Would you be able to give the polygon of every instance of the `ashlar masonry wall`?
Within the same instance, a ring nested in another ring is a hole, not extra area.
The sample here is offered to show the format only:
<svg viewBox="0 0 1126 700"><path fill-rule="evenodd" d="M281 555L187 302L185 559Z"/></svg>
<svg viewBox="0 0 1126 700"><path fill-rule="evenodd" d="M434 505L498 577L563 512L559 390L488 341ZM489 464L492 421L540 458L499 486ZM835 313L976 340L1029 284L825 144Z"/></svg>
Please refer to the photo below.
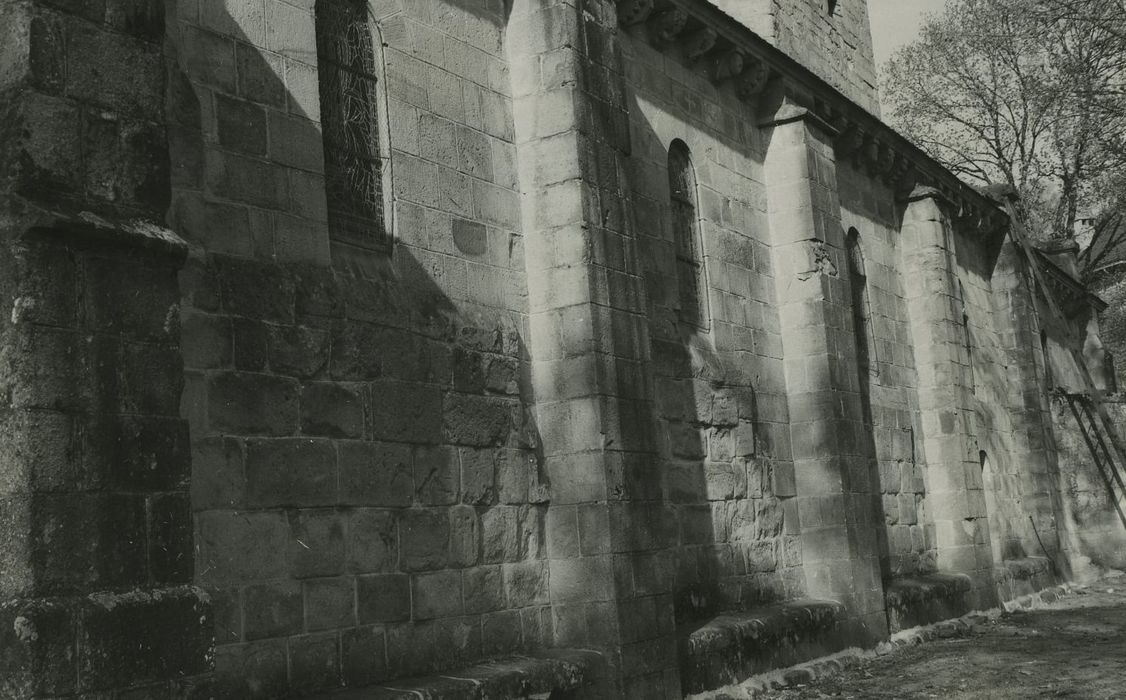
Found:
<svg viewBox="0 0 1126 700"><path fill-rule="evenodd" d="M332 242L327 228L313 2L179 2L172 16L173 224L193 246L181 281L186 386L181 409L191 426L197 582L210 590L216 610L216 676L220 696L273 697L443 670L484 658L537 647L551 640L544 525L547 498L540 474L524 343L527 305L508 70L504 56L505 10L501 2L375 2L371 7L384 58L379 80L395 205L385 213L397 239L390 256Z"/></svg>
<svg viewBox="0 0 1126 700"><path fill-rule="evenodd" d="M870 426L861 452L867 460L875 460L875 469L869 468L871 490L880 500L875 510L885 525L879 536L883 577L893 578L934 572L937 568L933 525L927 509L926 466L920 423L914 340L911 335L904 288L918 281L903 273L898 219L902 205L892 187L868 173L863 165L851 160L841 164L842 227L857 232L867 285L867 323L861 323L855 308L850 321L856 343L867 342L870 348L869 368L857 367L866 423Z"/></svg>
<svg viewBox="0 0 1126 700"><path fill-rule="evenodd" d="M729 607L743 607L801 596L804 590L783 367L782 348L765 205L764 142L746 106L729 87L718 87L685 67L676 55L666 55L631 37L625 44L633 148L630 160L631 203L649 300L648 317L661 465L661 496L677 525L665 546L675 563L676 614L682 623ZM668 174L669 147L676 138L688 145L698 185L702 267L708 290L703 327L681 321L677 273L678 232L672 231Z"/></svg>
<svg viewBox="0 0 1126 700"><path fill-rule="evenodd" d="M714 4L826 81L856 103L878 116L880 112L877 83L877 74L870 29L868 3L857 0L716 0Z"/></svg>

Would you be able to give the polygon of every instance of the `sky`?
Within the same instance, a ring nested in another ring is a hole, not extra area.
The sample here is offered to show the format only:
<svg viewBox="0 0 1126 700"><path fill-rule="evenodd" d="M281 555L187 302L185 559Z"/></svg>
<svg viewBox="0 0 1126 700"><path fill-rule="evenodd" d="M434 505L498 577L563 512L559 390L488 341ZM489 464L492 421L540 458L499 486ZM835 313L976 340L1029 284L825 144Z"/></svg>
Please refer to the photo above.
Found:
<svg viewBox="0 0 1126 700"><path fill-rule="evenodd" d="M875 55L877 66L881 66L896 49L917 37L918 30L922 22L924 13L929 11L934 12L940 11L946 0L869 0L868 4L871 23Z"/></svg>

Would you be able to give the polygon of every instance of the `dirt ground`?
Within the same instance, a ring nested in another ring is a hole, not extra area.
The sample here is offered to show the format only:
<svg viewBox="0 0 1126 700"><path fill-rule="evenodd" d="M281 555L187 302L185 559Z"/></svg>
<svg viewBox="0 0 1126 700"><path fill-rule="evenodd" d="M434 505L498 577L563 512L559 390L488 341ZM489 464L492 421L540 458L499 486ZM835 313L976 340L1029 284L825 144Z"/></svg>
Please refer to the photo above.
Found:
<svg viewBox="0 0 1126 700"><path fill-rule="evenodd" d="M1048 607L1005 614L978 625L968 637L934 640L923 645L903 648L887 656L868 659L838 675L762 696L792 700L807 700L827 698L953 698L980 699L1065 697L1085 700L1126 698L1126 576L1107 578L1062 598Z"/></svg>

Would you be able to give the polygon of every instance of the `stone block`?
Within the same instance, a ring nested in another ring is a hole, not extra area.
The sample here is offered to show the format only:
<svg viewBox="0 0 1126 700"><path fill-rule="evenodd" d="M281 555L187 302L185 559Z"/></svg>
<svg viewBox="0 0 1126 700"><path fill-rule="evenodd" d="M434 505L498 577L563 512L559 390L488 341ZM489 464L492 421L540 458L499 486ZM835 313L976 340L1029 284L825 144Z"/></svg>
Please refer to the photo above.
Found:
<svg viewBox="0 0 1126 700"><path fill-rule="evenodd" d="M396 622L409 620L411 616L410 576L403 574L378 574L366 576L356 578L357 592L358 617L361 624Z"/></svg>
<svg viewBox="0 0 1126 700"><path fill-rule="evenodd" d="M114 333L120 333L132 339L161 342L176 341L179 337L177 324L171 323L179 300L175 271L170 267L141 265L133 261L114 258L90 258L84 264L86 320L93 329ZM147 294L137 295L135 284L146 288Z"/></svg>
<svg viewBox="0 0 1126 700"><path fill-rule="evenodd" d="M488 510L482 515L483 561L489 563L516 562L526 559L534 559L543 557L546 508L529 506L497 506Z"/></svg>
<svg viewBox="0 0 1126 700"><path fill-rule="evenodd" d="M446 568L449 559L450 523L445 509L429 508L404 510L400 518L401 568L406 571L425 571Z"/></svg>
<svg viewBox="0 0 1126 700"><path fill-rule="evenodd" d="M267 145L267 119L266 112L260 105L216 93L215 98L215 112L217 132L219 143L226 148L251 155L265 156Z"/></svg>
<svg viewBox="0 0 1126 700"><path fill-rule="evenodd" d="M482 449L470 448L460 448L461 485L461 502L473 505L490 505L496 500L497 490L495 482L496 463L498 454L496 450L489 448Z"/></svg>
<svg viewBox="0 0 1126 700"><path fill-rule="evenodd" d="M289 640L289 662L291 687L296 693L309 693L337 687L340 683L340 663L337 633L322 633L295 637Z"/></svg>
<svg viewBox="0 0 1126 700"><path fill-rule="evenodd" d="M482 619L482 633L483 645L482 652L487 655L501 655L514 653L522 647L522 635L520 615L518 611L503 611L484 615Z"/></svg>
<svg viewBox="0 0 1126 700"><path fill-rule="evenodd" d="M340 461L341 501L347 505L368 506L404 507L411 505L414 493L413 468L413 451L410 446L398 443L360 442L350 441L339 443Z"/></svg>
<svg viewBox="0 0 1126 700"><path fill-rule="evenodd" d="M288 184L284 170L275 165L229 152L210 149L206 154L205 175L208 191L214 197L236 201L273 210L284 209L288 199Z"/></svg>
<svg viewBox="0 0 1126 700"><path fill-rule="evenodd" d="M177 418L136 417L106 418L91 422L82 447L86 472L112 489L126 491L167 491L182 490L188 486L192 468L187 423Z"/></svg>
<svg viewBox="0 0 1126 700"><path fill-rule="evenodd" d="M455 569L437 572L412 575L412 619L422 620L456 616L462 614L463 608L461 594L461 572Z"/></svg>
<svg viewBox="0 0 1126 700"><path fill-rule="evenodd" d="M323 173L324 167L323 140L319 126L313 122L301 117L288 115L280 112L271 112L269 119L270 145L270 157L275 163L316 173Z"/></svg>
<svg viewBox="0 0 1126 700"><path fill-rule="evenodd" d="M233 334L229 318L186 311L181 316L181 325L182 341L181 346L185 367L201 369L218 369L228 367L233 357Z"/></svg>
<svg viewBox="0 0 1126 700"><path fill-rule="evenodd" d="M145 343L122 343L119 358L113 358L110 353L101 354L95 361L100 365L101 372L94 380L102 384L95 389L104 405L108 399L113 399L113 407L117 412L170 416L177 416L179 412L179 399L184 383L182 360L177 348L156 346ZM116 359L119 363L116 377L110 377L111 363Z"/></svg>
<svg viewBox="0 0 1126 700"><path fill-rule="evenodd" d="M122 114L133 115L151 121L160 121L163 113L164 73L161 51L153 45L129 39L91 24L72 22L68 28L67 75L67 91L69 95L82 101L98 105Z"/></svg>
<svg viewBox="0 0 1126 700"><path fill-rule="evenodd" d="M288 512L289 529L288 564L292 576L298 579L319 576L330 576L342 573L344 564L344 528L341 514L333 510L301 510Z"/></svg>
<svg viewBox="0 0 1126 700"><path fill-rule="evenodd" d="M279 578L287 574L286 553L288 547L289 527L283 514L275 512L241 513L233 511L210 511L197 515L199 534L198 546L200 553L199 575L202 582L246 581L260 579Z"/></svg>
<svg viewBox="0 0 1126 700"><path fill-rule="evenodd" d="M506 604L505 590L501 565L493 566L480 566L462 571L462 594L466 614L477 614L485 612L491 612L503 609Z"/></svg>
<svg viewBox="0 0 1126 700"><path fill-rule="evenodd" d="M580 550L583 555L602 554L611 552L614 535L611 526L608 508L600 504L581 504L577 509Z"/></svg>
<svg viewBox="0 0 1126 700"><path fill-rule="evenodd" d="M301 422L302 432L307 435L341 438L363 438L364 428L364 398L359 385L321 382L303 385L301 395Z"/></svg>
<svg viewBox="0 0 1126 700"><path fill-rule="evenodd" d="M77 628L79 689L89 691L126 687L144 682L198 674L208 670L212 645L210 607L192 588L161 589L152 593L136 591L122 594L95 594L82 601Z"/></svg>
<svg viewBox="0 0 1126 700"><path fill-rule="evenodd" d="M483 359L478 353L466 350L459 346L454 348L452 354L453 383L455 390L470 393L484 393L485 381Z"/></svg>
<svg viewBox="0 0 1126 700"><path fill-rule="evenodd" d="M269 326L269 357L271 369L277 373L302 378L316 377L326 367L329 359L329 333L319 329L288 325L286 326Z"/></svg>
<svg viewBox="0 0 1126 700"><path fill-rule="evenodd" d="M295 301L295 284L292 277L281 267L228 257L218 258L218 270L224 308L230 314L256 320L286 323L292 321ZM254 177L251 172L241 177ZM279 204L268 205L280 209Z"/></svg>
<svg viewBox="0 0 1126 700"><path fill-rule="evenodd" d="M223 645L242 641L242 609L240 599L240 590L237 586L229 588L208 588L208 594L211 599L213 616L215 627L215 640L217 645Z"/></svg>
<svg viewBox="0 0 1126 700"><path fill-rule="evenodd" d="M197 442L192 446L192 471L191 494L193 506L196 510L204 510L240 507L243 502L245 481L241 447L237 441L223 438L211 438Z"/></svg>
<svg viewBox="0 0 1126 700"><path fill-rule="evenodd" d="M415 385L403 382L381 381L372 384L372 434L374 438L426 444L434 444L440 440L442 415L442 396L436 388Z"/></svg>
<svg viewBox="0 0 1126 700"><path fill-rule="evenodd" d="M357 323L347 323L333 331L332 344L331 373L334 378L349 380L367 380L379 378L383 375L383 349L392 339L388 337L390 333L384 329L373 325ZM392 348L406 352L407 348Z"/></svg>
<svg viewBox="0 0 1126 700"><path fill-rule="evenodd" d="M59 195L76 194L82 187L82 170L73 166L82 160L81 120L78 110L71 102L58 98L31 93L22 102L25 129L20 154L22 161L20 191L38 200L54 198Z"/></svg>
<svg viewBox="0 0 1126 700"><path fill-rule="evenodd" d="M451 223L451 238L455 249L464 255L475 257L485 255L488 251L488 238L486 226L478 222L460 218L454 218Z"/></svg>
<svg viewBox="0 0 1126 700"><path fill-rule="evenodd" d="M336 453L331 442L323 440L290 438L286 439L256 440L248 442L246 451L247 505L260 507L333 505L337 499L337 476Z"/></svg>
<svg viewBox="0 0 1126 700"><path fill-rule="evenodd" d="M212 429L230 434L283 436L295 434L298 424L298 383L292 379L240 372L230 372L213 375L210 379L208 390L208 412Z"/></svg>
<svg viewBox="0 0 1126 700"><path fill-rule="evenodd" d="M263 105L284 108L286 104L284 63L279 56L260 51L257 47L240 42L236 46L235 60L237 65L238 87L238 94L245 99Z"/></svg>
<svg viewBox="0 0 1126 700"><path fill-rule="evenodd" d="M288 692L287 663L287 643L283 638L238 645L229 645L218 647L215 653L215 664L216 684L223 696L262 700L283 696Z"/></svg>
<svg viewBox="0 0 1126 700"><path fill-rule="evenodd" d="M0 693L9 697L34 694L63 694L75 691L77 676L75 627L76 621L72 610L61 601L38 600L34 601L10 601L0 606L0 663L6 671L0 681Z"/></svg>
<svg viewBox="0 0 1126 700"><path fill-rule="evenodd" d="M509 607L516 608L547 604L549 600L548 581L548 566L545 560L513 563L503 565L503 573L505 597Z"/></svg>
<svg viewBox="0 0 1126 700"><path fill-rule="evenodd" d="M476 510L471 506L459 505L449 509L450 531L450 565L457 567L467 567L477 564L481 546L481 534L480 525Z"/></svg>
<svg viewBox="0 0 1126 700"><path fill-rule="evenodd" d="M185 494L162 494L150 497L147 505L149 516L148 551L150 578L155 583L166 585L191 583L194 559L193 527L190 497Z"/></svg>
<svg viewBox="0 0 1126 700"><path fill-rule="evenodd" d="M36 517L30 531L29 554L37 575L36 589L57 594L71 593L94 588L131 587L147 581L147 569L145 497L137 495L113 494L43 494L38 497L35 512Z"/></svg>
<svg viewBox="0 0 1126 700"><path fill-rule="evenodd" d="M375 683L386 677L387 673L386 650L386 639L383 627L359 627L341 631L341 674L345 684L351 687L361 687Z"/></svg>
<svg viewBox="0 0 1126 700"><path fill-rule="evenodd" d="M297 61L284 59L284 69L286 93L286 106L289 113L316 121L320 121L318 79L316 69L310 65Z"/></svg>
<svg viewBox="0 0 1126 700"><path fill-rule="evenodd" d="M294 581L281 582L248 586L243 592L245 633L246 639L251 640L296 634L303 630L303 608L301 584Z"/></svg>
<svg viewBox="0 0 1126 700"><path fill-rule="evenodd" d="M512 427L511 420L512 407L510 402L488 397L451 393L446 395L443 405L443 433L448 441L453 444L482 447L504 445L507 441Z"/></svg>
<svg viewBox="0 0 1126 700"><path fill-rule="evenodd" d="M506 449L498 453L497 466L497 484L500 502L508 504L523 504L529 502L532 492L538 485L538 467L533 453L529 451Z"/></svg>
<svg viewBox="0 0 1126 700"><path fill-rule="evenodd" d="M452 505L458 501L459 487L459 456L456 448L445 446L415 447L414 456L414 469L415 501L424 506Z"/></svg>
<svg viewBox="0 0 1126 700"><path fill-rule="evenodd" d="M397 569L399 559L398 534L398 523L394 511L368 508L358 508L351 511L348 517L348 532L347 561L348 571L354 573L375 573L390 572Z"/></svg>
<svg viewBox="0 0 1126 700"><path fill-rule="evenodd" d="M305 619L306 630L313 631L348 628L353 627L356 621L354 605L354 579L350 577L311 579L303 583Z"/></svg>
<svg viewBox="0 0 1126 700"><path fill-rule="evenodd" d="M47 15L32 18L28 27L27 40L28 44L27 67L33 85L45 92L53 94L60 94L64 88L66 58L64 24L59 18ZM14 29L17 23L13 18L9 17Z"/></svg>
<svg viewBox="0 0 1126 700"><path fill-rule="evenodd" d="M260 46L264 44L265 34L265 19L262 5L258 3L243 3L232 0L199 0L199 23L208 29L227 36L247 42L251 45Z"/></svg>
<svg viewBox="0 0 1126 700"><path fill-rule="evenodd" d="M310 65L316 65L316 40L312 13L276 0L266 0L265 12L266 18L266 47L289 58Z"/></svg>

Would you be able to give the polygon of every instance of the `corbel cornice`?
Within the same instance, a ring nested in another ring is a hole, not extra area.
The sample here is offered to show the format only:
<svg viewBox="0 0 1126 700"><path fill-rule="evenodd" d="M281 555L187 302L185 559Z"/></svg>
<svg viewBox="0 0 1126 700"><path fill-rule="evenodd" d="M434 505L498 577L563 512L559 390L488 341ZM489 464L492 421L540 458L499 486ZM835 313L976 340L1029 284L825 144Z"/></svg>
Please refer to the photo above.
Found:
<svg viewBox="0 0 1126 700"><path fill-rule="evenodd" d="M884 182L902 202L921 184L941 193L954 219L991 235L1007 226L1007 214L991 199L964 182L871 113L855 103L817 75L706 0L617 0L619 25L663 51L678 54L686 64L697 66L713 84L730 87L738 98L758 115L769 113L774 115L759 126L777 124L789 102L807 111L790 115L806 119L816 118L833 137L837 161L844 162Z"/></svg>

